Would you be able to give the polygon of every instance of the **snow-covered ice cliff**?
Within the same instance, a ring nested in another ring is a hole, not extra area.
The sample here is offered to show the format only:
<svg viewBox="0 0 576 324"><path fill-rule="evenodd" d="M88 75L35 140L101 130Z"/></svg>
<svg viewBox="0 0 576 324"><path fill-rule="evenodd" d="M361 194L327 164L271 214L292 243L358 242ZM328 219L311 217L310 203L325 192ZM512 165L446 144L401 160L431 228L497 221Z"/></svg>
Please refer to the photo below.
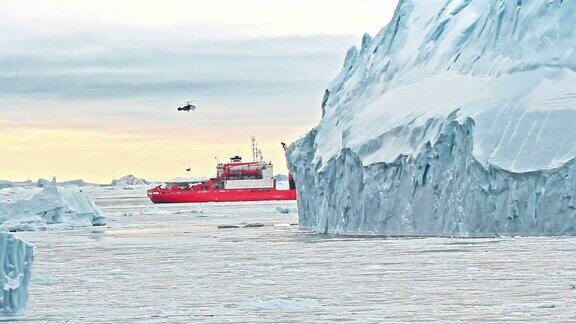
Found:
<svg viewBox="0 0 576 324"><path fill-rule="evenodd" d="M32 264L34 257L34 249L32 245L14 237L10 234L6 233L0 233L0 262L1 266L0 271L0 285L2 285L2 295L0 303L2 315L18 315L24 311L28 297L28 286L30 281Z"/></svg>
<svg viewBox="0 0 576 324"><path fill-rule="evenodd" d="M478 0L401 0L392 21L376 37L364 36L361 47L349 50L341 73L327 89L322 104L323 117L319 126L289 148L288 154L291 169L296 175L299 194L300 225L321 232L346 234L475 236L505 234L515 235L576 234L576 47L576 1Z"/></svg>

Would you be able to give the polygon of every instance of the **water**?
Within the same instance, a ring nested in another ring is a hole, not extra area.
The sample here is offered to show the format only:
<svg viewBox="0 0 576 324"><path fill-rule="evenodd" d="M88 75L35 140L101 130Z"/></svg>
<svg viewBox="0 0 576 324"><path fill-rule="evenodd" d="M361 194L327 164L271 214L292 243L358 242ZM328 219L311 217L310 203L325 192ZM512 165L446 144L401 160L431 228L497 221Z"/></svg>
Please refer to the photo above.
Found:
<svg viewBox="0 0 576 324"><path fill-rule="evenodd" d="M298 229L296 213L280 214L276 207L296 208L295 203L289 202L159 206L173 213L165 215L139 215L140 211L150 206L143 191L98 190L93 193L105 212L112 215L108 226L101 228L25 233L17 235L37 245L37 252L27 314L21 319L42 322L299 322L355 321L359 322L436 320L445 321L508 321L517 319L536 321L576 321L576 291L569 286L576 281L576 238L412 239L358 238L320 236ZM264 227L241 227L260 222ZM219 228L220 225L232 225L240 228Z"/></svg>

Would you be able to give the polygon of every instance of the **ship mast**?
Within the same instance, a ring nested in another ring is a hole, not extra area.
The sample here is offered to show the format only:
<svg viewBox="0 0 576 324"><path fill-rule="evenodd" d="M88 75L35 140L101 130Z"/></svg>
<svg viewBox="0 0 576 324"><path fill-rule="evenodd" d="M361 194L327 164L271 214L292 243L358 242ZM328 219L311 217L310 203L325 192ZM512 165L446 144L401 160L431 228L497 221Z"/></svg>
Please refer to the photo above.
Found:
<svg viewBox="0 0 576 324"><path fill-rule="evenodd" d="M252 158L253 162L257 162L258 150L255 136L251 136L252 146Z"/></svg>
<svg viewBox="0 0 576 324"><path fill-rule="evenodd" d="M253 162L263 162L264 160L264 158L262 152L258 147L258 145L254 136L251 136L252 146L252 158Z"/></svg>

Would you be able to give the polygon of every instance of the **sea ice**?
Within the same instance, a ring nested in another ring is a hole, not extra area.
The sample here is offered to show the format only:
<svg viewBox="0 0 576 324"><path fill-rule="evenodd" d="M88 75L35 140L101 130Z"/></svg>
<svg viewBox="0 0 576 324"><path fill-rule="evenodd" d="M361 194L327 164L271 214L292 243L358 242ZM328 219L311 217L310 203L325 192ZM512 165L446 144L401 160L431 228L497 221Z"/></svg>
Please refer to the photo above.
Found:
<svg viewBox="0 0 576 324"><path fill-rule="evenodd" d="M188 210L184 210L176 212L174 213L176 214L203 214L204 212L203 210L197 209L186 209Z"/></svg>
<svg viewBox="0 0 576 324"><path fill-rule="evenodd" d="M292 210L290 208L286 207L282 207L278 206L280 207L276 207L276 211L281 214L288 214L292 213Z"/></svg>
<svg viewBox="0 0 576 324"><path fill-rule="evenodd" d="M49 275L34 275L31 281L34 285L51 286L63 283L64 279L62 278Z"/></svg>
<svg viewBox="0 0 576 324"><path fill-rule="evenodd" d="M171 212L160 208L156 206L152 206L154 207L147 207L141 210L140 214L143 215L166 215L171 214Z"/></svg>
<svg viewBox="0 0 576 324"><path fill-rule="evenodd" d="M307 309L316 308L320 307L320 303L314 299L302 298L280 299L282 298L272 299L268 299L254 298L242 304L243 309L244 308L256 310L302 310Z"/></svg>

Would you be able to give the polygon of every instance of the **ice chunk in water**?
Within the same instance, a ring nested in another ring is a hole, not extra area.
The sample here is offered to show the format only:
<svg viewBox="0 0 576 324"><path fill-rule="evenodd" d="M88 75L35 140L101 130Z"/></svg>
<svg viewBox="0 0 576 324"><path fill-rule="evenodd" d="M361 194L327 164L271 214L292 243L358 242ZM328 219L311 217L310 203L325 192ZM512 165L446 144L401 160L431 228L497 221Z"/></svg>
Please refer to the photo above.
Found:
<svg viewBox="0 0 576 324"><path fill-rule="evenodd" d="M31 272L34 255L34 249L32 245L14 237L13 235L6 233L0 233L0 261L1 265L0 284L2 287L2 297L0 302L2 314L7 315L17 315L22 313L25 309L28 298L28 288L31 276Z"/></svg>
<svg viewBox="0 0 576 324"><path fill-rule="evenodd" d="M12 202L8 202L0 203L0 229L11 231L34 230L41 230L54 225L89 226L100 226L106 224L106 218L93 199L85 194L76 192L63 192L58 189L54 182L48 184L38 193L29 199Z"/></svg>

